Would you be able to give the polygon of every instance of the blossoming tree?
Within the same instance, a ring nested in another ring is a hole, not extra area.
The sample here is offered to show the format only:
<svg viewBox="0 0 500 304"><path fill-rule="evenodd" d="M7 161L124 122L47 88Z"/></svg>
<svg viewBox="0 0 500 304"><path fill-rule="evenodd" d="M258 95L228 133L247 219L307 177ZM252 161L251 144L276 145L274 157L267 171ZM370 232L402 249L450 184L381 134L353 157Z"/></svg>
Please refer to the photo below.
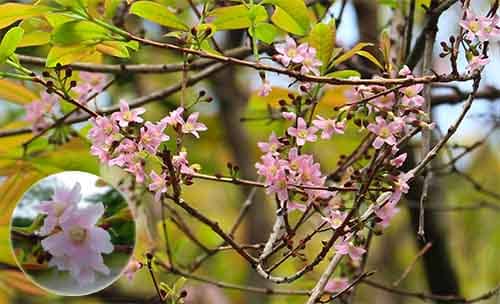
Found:
<svg viewBox="0 0 500 304"><path fill-rule="evenodd" d="M31 4L9 3L0 5L0 26L5 30L0 46L1 82L4 98L23 104L25 115L13 124L0 130L0 142L9 147L0 161L0 174L7 176L4 187L27 187L13 183L22 174L11 169L16 166L24 167L26 184L53 170L77 169L106 175L125 191L134 210L143 210L149 224L148 241L139 248L124 273L130 281L138 271L146 272L156 296L144 300L153 303L194 303L189 291L164 278L167 274L242 292L264 294L260 299L286 295L301 303L354 303L357 287L364 284L387 292L420 299L453 302L468 302L456 289L427 293L404 290L377 281L377 274L366 266L374 238L391 229L408 195L417 201L418 223L415 233L423 242L436 237L425 229L430 191L445 169L458 170L454 163L476 148L466 147L464 153L454 153L450 140L464 121L476 98L497 99L499 91L481 86L482 71L489 62L492 45L500 36L497 0L483 13L469 0L378 1L391 9L390 20L376 41L363 41L349 48L336 35L349 1L266 0L262 1L119 1L53 0ZM70 246L59 252L67 237L78 238L80 229L103 236L86 217L63 220L79 214L70 207L51 203L39 207L46 216L42 229L46 236L58 225L62 230L42 240L42 246L53 256L49 263L64 269L61 259L73 256L92 261L113 250L103 238L96 251L86 253ZM239 257L253 278L248 284L235 285L226 277L198 274L208 259L229 250ZM197 143L220 131L208 118L213 111L220 113L235 160L224 171L198 164L196 159L212 157L211 148L220 151L219 142L202 148ZM211 196L209 190L192 202L198 184L222 187L227 183L243 189L246 199L230 224L220 222L225 210L217 205L223 196ZM259 85L252 99L260 103L260 110L246 109L221 99L238 99L233 86L239 66ZM263 216L272 207L272 228L261 227L262 241L248 243L238 233L246 217ZM461 103L463 107L445 130L433 118L433 107L439 103ZM175 84L147 93L148 85L137 79L145 74L176 74ZM437 41L439 19L448 10L460 12L453 20L454 34L445 41ZM243 124L269 123L273 127L250 146ZM182 235L196 245L195 255L173 250ZM499 196L474 182L477 190L498 201ZM133 84L133 97L113 88ZM87 273L106 272L106 266L96 262ZM469 301L487 300L495 295L498 290L492 290ZM46 57L36 57L28 51L38 46ZM418 253L413 264L432 247L428 244ZM452 88L452 95L435 95L442 88ZM340 147L343 138L350 138L352 148ZM435 63L438 58L445 67L436 72ZM219 243L207 242L206 234L219 239ZM98 207L80 212L102 214ZM423 26L418 27L416 16L423 16ZM217 78L230 69L229 78ZM278 87L276 83L286 83L287 89ZM335 167L323 165L333 159ZM261 154L253 161L253 150ZM213 79L216 88L206 86ZM57 192L54 196L76 194ZM440 45L439 57L433 50Z"/></svg>

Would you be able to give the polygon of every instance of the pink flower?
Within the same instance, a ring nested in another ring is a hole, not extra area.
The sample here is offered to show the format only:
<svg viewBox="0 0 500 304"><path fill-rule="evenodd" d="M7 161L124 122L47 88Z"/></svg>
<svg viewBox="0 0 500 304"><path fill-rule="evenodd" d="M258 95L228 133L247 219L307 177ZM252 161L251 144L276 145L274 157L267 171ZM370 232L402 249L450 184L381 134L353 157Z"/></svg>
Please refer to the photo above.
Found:
<svg viewBox="0 0 500 304"><path fill-rule="evenodd" d="M86 103L91 96L96 93L100 93L104 88L106 84L106 75L101 73L94 73L82 71L78 74L81 82L72 90L76 92L78 96L77 98L80 103Z"/></svg>
<svg viewBox="0 0 500 304"><path fill-rule="evenodd" d="M499 17L496 15L492 17L489 17L481 16L478 18L481 25L481 29L480 30L477 34L478 39L483 42L492 39L498 38L500 35L500 29L498 28L499 22Z"/></svg>
<svg viewBox="0 0 500 304"><path fill-rule="evenodd" d="M463 28L467 30L466 37L467 39L472 41L477 37L479 41L484 42L496 37L500 36L500 31L498 28L498 16L488 17L474 15L476 14L470 9L466 13L466 18L459 23Z"/></svg>
<svg viewBox="0 0 500 304"><path fill-rule="evenodd" d="M257 168L257 173L265 178L265 183L268 185L274 182L279 171L287 167L287 161L283 160L278 157L273 156L271 153L267 153L260 158L262 162L256 163L255 167Z"/></svg>
<svg viewBox="0 0 500 304"><path fill-rule="evenodd" d="M401 123L395 122L394 121L389 123L381 117L377 115L375 124L372 123L368 125L367 129L373 133L377 135L372 145L376 149L380 149L384 143L386 143L391 146L393 146L397 143L395 135L396 134L401 131L402 127Z"/></svg>
<svg viewBox="0 0 500 304"><path fill-rule="evenodd" d="M174 155L172 158L172 162L175 168L180 171L181 174L187 175L191 175L195 173L195 170L189 166L189 163L187 159L187 152L183 151L181 151L178 155Z"/></svg>
<svg viewBox="0 0 500 304"><path fill-rule="evenodd" d="M285 43L275 45L275 49L279 54L274 57L284 66L288 66L292 62L298 64L304 62L304 53L307 48L307 44L301 44L297 49L297 45L295 40L288 36Z"/></svg>
<svg viewBox="0 0 500 304"><path fill-rule="evenodd" d="M304 155L299 156L298 161L298 169L297 171L298 175L296 179L298 183L306 185L319 186L324 185L324 178L323 178L319 163L315 163L312 155L302 154Z"/></svg>
<svg viewBox="0 0 500 304"><path fill-rule="evenodd" d="M200 138L199 137L198 131L205 131L208 129L204 124L197 121L199 114L198 112L193 112L188 118L184 124L182 124L182 132L186 134L192 133L190 134L194 135L196 138Z"/></svg>
<svg viewBox="0 0 500 304"><path fill-rule="evenodd" d="M108 162L108 166L117 166L122 168L134 162L135 154L133 153L122 153L120 154L114 158L110 159Z"/></svg>
<svg viewBox="0 0 500 304"><path fill-rule="evenodd" d="M405 64L401 70L400 70L398 74L401 76L405 77L412 76L412 72L408 66L406 65Z"/></svg>
<svg viewBox="0 0 500 304"><path fill-rule="evenodd" d="M92 145L90 149L91 154L98 157L101 162L101 163L110 165L109 164L109 163L111 160L111 156L109 152L109 146L101 145Z"/></svg>
<svg viewBox="0 0 500 304"><path fill-rule="evenodd" d="M315 75L319 75L320 73L318 67L322 66L322 62L317 59L316 56L316 49L312 47L308 47L306 51L303 54L304 59L302 63L301 72L303 74L311 73Z"/></svg>
<svg viewBox="0 0 500 304"><path fill-rule="evenodd" d="M423 96L419 95L419 93L423 90L424 86L423 84L414 84L416 85L409 86L402 89L401 90L402 94L403 92L402 103L403 105L413 107L421 107L425 102L425 100Z"/></svg>
<svg viewBox="0 0 500 304"><path fill-rule="evenodd" d="M283 145L279 140L273 130L272 132L268 142L258 142L257 144L260 150L264 153L276 153L280 147L284 146Z"/></svg>
<svg viewBox="0 0 500 304"><path fill-rule="evenodd" d="M167 178L166 173L159 175L153 170L152 170L150 174L151 182L148 187L149 190L155 192L155 196L154 197L156 201L160 201L161 197L162 194L167 192L167 187L166 182Z"/></svg>
<svg viewBox="0 0 500 304"><path fill-rule="evenodd" d="M132 257L125 268L123 272L123 273L128 280L131 281L132 281L135 275L139 270L143 268L144 265L134 257Z"/></svg>
<svg viewBox="0 0 500 304"><path fill-rule="evenodd" d="M173 111L170 112L169 115L162 119L162 123L165 123L171 126L176 127L179 123L180 125L184 124L184 120L182 115L184 111L184 109L183 107L179 107Z"/></svg>
<svg viewBox="0 0 500 304"><path fill-rule="evenodd" d="M264 80L262 85L258 93L258 96L264 97L269 95L272 90L272 88L271 84L268 80Z"/></svg>
<svg viewBox="0 0 500 304"><path fill-rule="evenodd" d="M101 91L105 86L106 82L106 75L102 73L96 73L81 71L80 73L79 71L79 76L80 80L92 86L93 90L97 91Z"/></svg>
<svg viewBox="0 0 500 304"><path fill-rule="evenodd" d="M342 224L345 220L347 216L347 214L346 212L342 212L338 210L331 210L328 216L329 217L322 217L325 221L329 223L333 229L338 229Z"/></svg>
<svg viewBox="0 0 500 304"><path fill-rule="evenodd" d="M466 67L467 72L472 73L473 73L480 70L486 65L490 62L490 60L484 56L475 56L473 57L472 57L468 64L467 69Z"/></svg>
<svg viewBox="0 0 500 304"><path fill-rule="evenodd" d="M408 183L414 176L412 172L409 172L405 173L400 173L397 178L395 184L397 190L402 192L403 193L408 193L409 187Z"/></svg>
<svg viewBox="0 0 500 304"><path fill-rule="evenodd" d="M108 163L109 166L115 166L124 167L129 164L134 162L135 153L138 151L138 147L136 143L132 140L128 138L123 139L115 150L119 155L112 159Z"/></svg>
<svg viewBox="0 0 500 304"><path fill-rule="evenodd" d="M35 209L39 212L47 215L44 220L43 224L39 231L41 236L49 235L62 221L66 220L71 212L75 209L77 204L81 199L81 185L77 183L70 189L63 186L56 187L51 199L51 201L45 201L36 206Z"/></svg>
<svg viewBox="0 0 500 304"><path fill-rule="evenodd" d="M278 198L278 200L282 202L287 201L289 197L288 194L288 188L287 177L285 171L281 168L273 177L271 183L267 189L266 187L266 193L269 194L276 194Z"/></svg>
<svg viewBox="0 0 500 304"><path fill-rule="evenodd" d="M345 129L345 121L340 122L332 119L326 119L319 115L316 115L317 119L313 120L312 124L322 131L321 138L324 139L330 139L334 133L343 134Z"/></svg>
<svg viewBox="0 0 500 304"><path fill-rule="evenodd" d="M53 112L55 108L58 103L59 97L56 95L51 95L45 92L42 92L39 100L33 101L32 103L25 105L26 115L25 120L32 123L33 132L38 132L49 126L52 121L52 117L50 116Z"/></svg>
<svg viewBox="0 0 500 304"><path fill-rule="evenodd" d="M403 153L397 157L391 160L390 159L390 164L397 168L401 167L404 163L407 157L407 153Z"/></svg>
<svg viewBox="0 0 500 304"><path fill-rule="evenodd" d="M307 141L312 142L316 141L318 137L314 134L319 130L315 127L307 127L306 123L302 117L299 117L297 123L297 127L291 127L287 129L288 134L294 137L296 137L296 141L298 146L303 146Z"/></svg>
<svg viewBox="0 0 500 304"><path fill-rule="evenodd" d="M92 126L88 134L89 138L93 143L98 145L101 144L111 144L116 138L116 136L119 132L119 128L115 121L104 116L98 116L98 117L90 119Z"/></svg>
<svg viewBox="0 0 500 304"><path fill-rule="evenodd" d="M383 207L376 206L374 211L377 216L381 221L380 222L381 226L384 228L388 227L390 222L395 215L399 212L399 208L396 208L394 203L389 202L382 206Z"/></svg>
<svg viewBox="0 0 500 304"><path fill-rule="evenodd" d="M291 212L296 210L301 212L305 212L307 207L303 204L291 201L288 201L287 204L287 211L290 212Z"/></svg>
<svg viewBox="0 0 500 304"><path fill-rule="evenodd" d="M337 254L345 255L349 255L352 260L354 261L358 261L360 260L362 256L366 251L364 248L354 246L353 243L348 240L348 237L340 237L334 246L335 249Z"/></svg>
<svg viewBox="0 0 500 304"><path fill-rule="evenodd" d="M349 282L347 278L333 278L328 281L324 289L326 292L333 293L338 293L342 291L348 287L349 286Z"/></svg>
<svg viewBox="0 0 500 304"><path fill-rule="evenodd" d="M126 171L133 174L135 177L137 183L143 183L145 178L144 166L140 161L136 161L128 164L128 167L124 169Z"/></svg>
<svg viewBox="0 0 500 304"><path fill-rule="evenodd" d="M141 123L145 120L139 116L147 111L143 108L139 108L131 110L128 104L124 99L120 100L120 112L117 112L113 113L111 117L118 122L121 127L126 127L131 123L135 122L136 123Z"/></svg>
<svg viewBox="0 0 500 304"><path fill-rule="evenodd" d="M72 277L81 285L85 285L95 281L95 271L107 275L111 272L103 261L102 254L108 254L112 252L114 248L109 233L105 230L95 225L104 213L104 207L102 203L98 203L81 209L75 209L61 225L61 230L47 237L41 241L42 248L52 255L54 260L51 264L56 266L61 270L69 270Z"/></svg>
<svg viewBox="0 0 500 304"><path fill-rule="evenodd" d="M160 122L156 124L150 123L152 122L147 121L140 131L141 135L139 143L139 149L143 149L152 154L156 154L158 148L161 143L169 140L169 136L163 133L166 127L166 122Z"/></svg>
<svg viewBox="0 0 500 304"><path fill-rule="evenodd" d="M390 93L383 95L376 98L371 101L371 104L375 106L375 110L379 111L382 110L391 110L394 105L396 101L396 98L394 93Z"/></svg>
<svg viewBox="0 0 500 304"><path fill-rule="evenodd" d="M401 173L396 177L394 177L394 190L390 196L389 199L389 203L396 205L400 200L403 194L409 193L408 192L410 188L408 184L408 183L414 176L412 172L411 171L406 173Z"/></svg>
<svg viewBox="0 0 500 304"><path fill-rule="evenodd" d="M467 39L472 40L474 39L477 34L481 29L481 24L479 20L475 14L474 14L470 9L466 11L466 18L459 23L462 27L468 31L466 37Z"/></svg>
<svg viewBox="0 0 500 304"><path fill-rule="evenodd" d="M129 154L137 152L139 150L138 146L135 141L132 140L128 138L126 138L122 140L116 149L116 152L123 153L127 153Z"/></svg>
<svg viewBox="0 0 500 304"><path fill-rule="evenodd" d="M285 120L291 121L295 121L296 117L296 114L293 112L284 112L283 111L282 116Z"/></svg>

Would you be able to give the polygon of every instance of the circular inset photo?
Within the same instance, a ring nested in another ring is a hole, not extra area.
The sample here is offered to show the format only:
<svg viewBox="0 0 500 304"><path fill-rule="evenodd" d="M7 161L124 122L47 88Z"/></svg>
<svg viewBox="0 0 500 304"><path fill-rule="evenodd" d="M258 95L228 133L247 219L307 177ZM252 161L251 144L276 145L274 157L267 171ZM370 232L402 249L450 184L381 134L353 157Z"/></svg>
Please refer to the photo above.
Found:
<svg viewBox="0 0 500 304"><path fill-rule="evenodd" d="M11 244L17 261L20 267L35 284L56 294L70 296L78 296L93 293L103 289L117 280L131 257L135 243L135 223L126 199L121 193L97 176L83 172L69 171L48 176L32 186L24 195L14 211L11 226Z"/></svg>

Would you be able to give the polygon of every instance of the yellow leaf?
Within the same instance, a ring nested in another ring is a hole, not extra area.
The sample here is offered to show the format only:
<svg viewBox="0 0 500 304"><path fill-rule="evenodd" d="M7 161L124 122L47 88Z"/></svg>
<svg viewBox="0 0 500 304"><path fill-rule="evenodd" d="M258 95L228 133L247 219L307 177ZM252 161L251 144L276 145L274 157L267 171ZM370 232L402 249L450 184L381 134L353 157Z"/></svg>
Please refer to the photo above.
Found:
<svg viewBox="0 0 500 304"><path fill-rule="evenodd" d="M39 98L36 94L19 84L9 80L4 79L0 79L0 98L9 101L14 102L20 104L25 104L30 103L35 100Z"/></svg>
<svg viewBox="0 0 500 304"><path fill-rule="evenodd" d="M81 45L73 45L69 46L54 46L51 48L47 57L47 61L46 63L47 67L54 67L58 62L62 65L66 65L78 61L85 61L85 58L90 57L96 52L95 46Z"/></svg>
<svg viewBox="0 0 500 304"><path fill-rule="evenodd" d="M293 91L284 88L278 87L272 87L272 91L270 92L268 96L260 96L258 95L258 91L253 92L250 98L250 102L253 103L257 103L266 104L272 107L278 108L280 105L279 106L279 101L283 99L289 101L288 94L293 93Z"/></svg>
<svg viewBox="0 0 500 304"><path fill-rule="evenodd" d="M4 284L0 284L0 304L9 304L11 303L9 297L10 299L10 297L6 289L6 285L5 287Z"/></svg>
<svg viewBox="0 0 500 304"><path fill-rule="evenodd" d="M17 203L28 189L38 180L44 176L31 166L31 165L24 161L18 160L18 171L9 176L0 186L0 225L9 225L10 223L12 213Z"/></svg>
<svg viewBox="0 0 500 304"><path fill-rule="evenodd" d="M351 90L351 86L334 86L332 87L327 89L324 94L320 100L319 104L322 106L326 106L331 107L339 106L344 104L349 100L346 96L347 91Z"/></svg>
<svg viewBox="0 0 500 304"><path fill-rule="evenodd" d="M13 254L11 250L10 241L10 225L1 225L0 228L0 263L15 266L16 264Z"/></svg>
<svg viewBox="0 0 500 304"><path fill-rule="evenodd" d="M0 29L8 26L18 20L32 17L42 15L50 10L48 7L28 5L29 4L8 3L0 5Z"/></svg>
<svg viewBox="0 0 500 304"><path fill-rule="evenodd" d="M367 59L376 65L382 70L384 70L384 68L377 58L375 57L370 53L366 51L362 51L362 50L355 53L359 56L361 56Z"/></svg>
<svg viewBox="0 0 500 304"><path fill-rule="evenodd" d="M129 57L129 53L125 43L117 41L106 41L101 43L96 46L96 50L104 54L105 54L121 58L127 58Z"/></svg>
<svg viewBox="0 0 500 304"><path fill-rule="evenodd" d="M34 31L24 35L21 41L18 45L18 47L21 47L36 46L48 44L50 41L50 33L43 31Z"/></svg>
<svg viewBox="0 0 500 304"><path fill-rule="evenodd" d="M355 55L364 48L368 46L372 46L374 44L370 43L366 43L360 42L362 43L359 43L350 50L346 52L334 60L331 64L331 66L335 66L349 59L353 56Z"/></svg>
<svg viewBox="0 0 500 304"><path fill-rule="evenodd" d="M36 296L46 296L48 293L44 290L34 284L27 278L25 274L20 271L16 270L4 270L0 272L0 279L8 286L15 289L20 291L21 293Z"/></svg>

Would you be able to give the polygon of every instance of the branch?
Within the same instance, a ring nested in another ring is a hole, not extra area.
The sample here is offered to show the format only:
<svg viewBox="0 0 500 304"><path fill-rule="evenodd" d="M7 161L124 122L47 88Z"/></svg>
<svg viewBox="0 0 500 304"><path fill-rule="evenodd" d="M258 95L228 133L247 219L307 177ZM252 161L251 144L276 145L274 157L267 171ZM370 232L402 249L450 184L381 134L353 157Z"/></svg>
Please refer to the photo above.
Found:
<svg viewBox="0 0 500 304"><path fill-rule="evenodd" d="M78 62L72 63L64 66L77 71L83 71L99 73L122 74L132 73L137 74L155 74L179 72L185 69L190 70L201 70L217 62L213 60L201 59L188 64L184 68L184 63L162 64L102 64ZM46 58L24 55L18 55L20 62L24 64L46 67ZM237 58L244 58L251 55L252 51L250 47L238 47L225 52L226 56L231 56ZM262 47L260 51L266 51L271 47Z"/></svg>
<svg viewBox="0 0 500 304"><path fill-rule="evenodd" d="M140 107L150 102L164 98L179 92L182 88L182 84L176 84L171 86L144 96L139 97L130 101L129 106L132 108ZM209 67L195 75L187 79L187 86L191 86L206 78L222 69L226 67L227 65L219 63ZM31 128L21 128L17 129L0 131L0 137L13 136L32 132ZM83 114L81 115L67 120L65 123L72 124L86 121L93 116L89 115ZM108 115L119 110L119 105L115 105L104 110L96 112L101 115Z"/></svg>

